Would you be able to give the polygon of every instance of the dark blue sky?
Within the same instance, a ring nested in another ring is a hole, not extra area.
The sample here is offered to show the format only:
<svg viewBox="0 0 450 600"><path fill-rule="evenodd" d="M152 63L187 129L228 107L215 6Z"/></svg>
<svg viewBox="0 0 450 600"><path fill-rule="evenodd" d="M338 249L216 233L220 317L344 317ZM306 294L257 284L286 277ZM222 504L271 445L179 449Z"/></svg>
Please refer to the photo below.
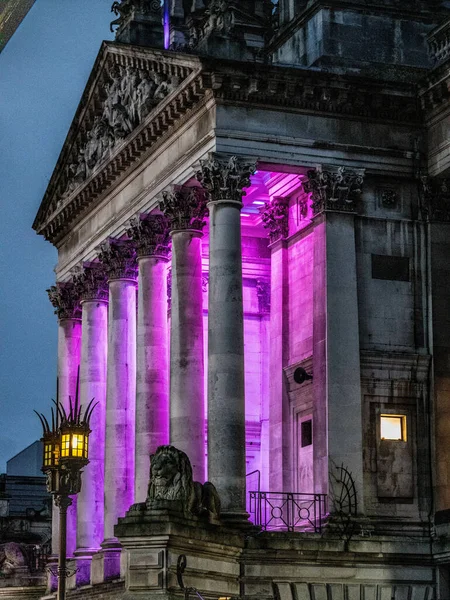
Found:
<svg viewBox="0 0 450 600"><path fill-rule="evenodd" d="M45 291L54 281L53 269L56 262L56 251L51 244L35 234L31 227L102 41L113 37L109 30L111 0L37 0L25 19L0 55L0 336L0 473L5 471L6 461L41 435L41 428L32 408L48 413L56 389L57 323Z"/></svg>

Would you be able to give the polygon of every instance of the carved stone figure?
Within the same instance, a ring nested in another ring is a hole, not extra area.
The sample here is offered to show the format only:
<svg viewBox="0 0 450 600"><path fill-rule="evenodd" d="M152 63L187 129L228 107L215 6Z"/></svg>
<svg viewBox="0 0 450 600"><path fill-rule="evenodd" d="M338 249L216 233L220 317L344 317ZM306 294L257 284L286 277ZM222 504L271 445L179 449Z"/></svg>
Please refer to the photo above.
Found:
<svg viewBox="0 0 450 600"><path fill-rule="evenodd" d="M26 556L20 545L13 542L2 544L0 544L0 572L5 576L13 576L14 572L17 568L27 566L27 561Z"/></svg>
<svg viewBox="0 0 450 600"><path fill-rule="evenodd" d="M171 445L159 447L154 455L151 455L150 477L147 501L147 505L150 509L158 501L180 501L185 511L197 515L208 515L214 518L218 518L220 514L220 500L214 485L209 482L203 484L193 481L192 468L189 460L186 454Z"/></svg>
<svg viewBox="0 0 450 600"><path fill-rule="evenodd" d="M270 242L273 243L283 238L286 238L288 234L288 223L289 203L287 199L275 197L270 202L266 202L264 208L261 209L261 217L263 222L264 228L268 230L269 234Z"/></svg>
<svg viewBox="0 0 450 600"><path fill-rule="evenodd" d="M113 2L111 8L111 12L113 12L117 18L110 23L110 31L114 33L114 26L120 27L128 16L131 14L134 8L134 0L123 0L117 1L117 0Z"/></svg>
<svg viewBox="0 0 450 600"><path fill-rule="evenodd" d="M157 85L151 75L140 69L139 74L140 82L136 91L136 97L138 121L142 122L152 109L155 103L153 99Z"/></svg>
<svg viewBox="0 0 450 600"><path fill-rule="evenodd" d="M84 141L78 146L78 154L68 165L66 169L66 186L61 195L62 200L69 196L72 192L88 178L96 168L109 154L116 144L131 133L136 126L140 124L156 105L179 86L180 78L176 76L170 76L158 73L151 73L128 66L124 68L116 64L108 73L109 82L104 85L104 89L106 97L101 108L101 114L96 115L91 129L86 132Z"/></svg>
<svg viewBox="0 0 450 600"><path fill-rule="evenodd" d="M230 8L228 0L211 0L206 11L208 19L205 29L207 31L216 32L220 32L227 35L232 31L234 24L234 13Z"/></svg>

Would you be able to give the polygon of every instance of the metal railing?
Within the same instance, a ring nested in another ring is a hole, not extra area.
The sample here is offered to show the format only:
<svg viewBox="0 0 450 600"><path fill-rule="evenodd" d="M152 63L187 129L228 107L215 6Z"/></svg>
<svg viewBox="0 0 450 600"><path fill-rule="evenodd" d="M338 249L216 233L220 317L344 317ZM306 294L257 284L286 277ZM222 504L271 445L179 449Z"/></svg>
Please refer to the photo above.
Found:
<svg viewBox="0 0 450 600"><path fill-rule="evenodd" d="M250 519L264 530L277 531L297 531L321 533L323 521L326 515L326 494L317 494L251 491L249 497Z"/></svg>

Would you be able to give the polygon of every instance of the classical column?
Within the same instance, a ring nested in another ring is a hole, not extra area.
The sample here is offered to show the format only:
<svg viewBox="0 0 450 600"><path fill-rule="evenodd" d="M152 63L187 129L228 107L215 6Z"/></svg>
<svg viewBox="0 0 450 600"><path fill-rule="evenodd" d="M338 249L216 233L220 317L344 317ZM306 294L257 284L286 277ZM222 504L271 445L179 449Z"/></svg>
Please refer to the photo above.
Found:
<svg viewBox="0 0 450 600"><path fill-rule="evenodd" d="M55 313L58 318L58 364L57 368L58 380L58 394L59 400L66 411L69 411L69 397L75 398L77 377L80 360L81 338L81 309L78 296L71 282L58 283L47 291L51 302L55 309ZM67 556L72 556L76 548L76 496L74 496L72 505L67 509ZM53 504L52 517L52 554L58 554L59 530L59 511Z"/></svg>
<svg viewBox="0 0 450 600"><path fill-rule="evenodd" d="M105 448L105 496L104 537L103 548L112 546L117 548L118 543L114 535L114 527L119 517L123 517L134 501L134 442L136 375L136 283L137 271L136 254L133 242L109 240L98 249L98 256L107 274L109 286L107 382Z"/></svg>
<svg viewBox="0 0 450 600"><path fill-rule="evenodd" d="M167 265L169 253L169 232L167 219L162 215L155 214L131 220L127 233L133 240L136 246L139 271L137 333L137 356L135 442L135 502L144 502L146 498L149 478L150 456L159 446L169 444L169 364L167 301Z"/></svg>
<svg viewBox="0 0 450 600"><path fill-rule="evenodd" d="M269 483L271 491L292 491L289 475L289 467L292 462L289 455L289 442L290 428L289 401L285 384L283 368L288 366L289 354L289 341L288 337L289 317L288 278L288 252L285 240L288 234L288 201L283 198L275 198L266 203L261 213L264 226L268 231L271 253L271 304L270 327L269 384Z"/></svg>
<svg viewBox="0 0 450 600"><path fill-rule="evenodd" d="M246 514L245 481L245 417L244 362L242 275L241 229L240 214L242 204L243 188L250 186L250 176L255 170L255 165L242 162L235 157L223 158L214 155L201 163L201 171L196 175L208 193L210 200L208 204L210 219L209 260L208 354L208 462L209 478L216 486L222 501L223 512L231 517Z"/></svg>
<svg viewBox="0 0 450 600"><path fill-rule="evenodd" d="M192 464L194 477L202 483L205 478L204 378L202 295L202 269L201 242L204 219L207 212L205 195L200 188L175 188L171 193L165 192L160 207L169 219L172 239L172 288L171 311L170 364L170 443L187 454Z"/></svg>
<svg viewBox="0 0 450 600"><path fill-rule="evenodd" d="M90 583L90 564L92 556L100 547L103 537L104 515L104 471L105 437L106 380L108 300L108 288L106 274L102 266L93 264L84 268L82 272L74 277L75 287L80 295L82 310L82 337L80 371L80 401L85 407L93 397L98 404L93 413L91 420L91 432L89 440L89 464L84 470L82 486L77 502L77 548L76 552L78 572L76 577L78 585Z"/></svg>
<svg viewBox="0 0 450 600"><path fill-rule="evenodd" d="M314 397L314 479L317 492L326 492L336 468L342 465L351 472L357 492L358 510L363 512L362 414L358 306L356 272L355 215L363 184L363 170L350 170L339 167L329 166L309 171L303 183L304 190L310 194L315 219L314 240L314 308L313 323Z"/></svg>

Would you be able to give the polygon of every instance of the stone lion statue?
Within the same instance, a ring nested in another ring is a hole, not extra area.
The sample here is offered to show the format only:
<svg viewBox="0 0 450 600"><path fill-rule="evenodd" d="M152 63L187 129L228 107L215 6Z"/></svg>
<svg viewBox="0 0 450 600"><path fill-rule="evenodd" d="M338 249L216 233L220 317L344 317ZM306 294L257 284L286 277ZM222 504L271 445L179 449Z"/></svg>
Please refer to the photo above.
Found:
<svg viewBox="0 0 450 600"><path fill-rule="evenodd" d="M209 482L203 484L193 481L192 468L189 459L185 453L170 445L158 447L154 455L150 456L150 477L147 501L147 505L151 505L155 501L161 500L168 501L179 501L185 511L197 515L205 515L217 519L220 515L220 500L215 486Z"/></svg>
<svg viewBox="0 0 450 600"><path fill-rule="evenodd" d="M10 542L8 543L0 544L0 572L5 576L12 576L17 568L27 566L27 560L24 551L18 543Z"/></svg>

